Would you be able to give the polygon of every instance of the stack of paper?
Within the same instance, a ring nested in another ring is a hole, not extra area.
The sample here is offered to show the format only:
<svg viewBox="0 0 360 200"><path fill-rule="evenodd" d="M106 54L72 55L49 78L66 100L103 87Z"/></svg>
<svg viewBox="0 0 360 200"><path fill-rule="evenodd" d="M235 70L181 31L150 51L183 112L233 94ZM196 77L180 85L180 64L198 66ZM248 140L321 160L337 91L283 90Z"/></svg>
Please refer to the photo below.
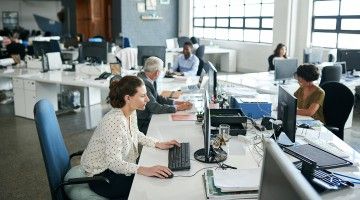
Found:
<svg viewBox="0 0 360 200"><path fill-rule="evenodd" d="M206 193L207 199L214 199L212 200L220 199L224 200L241 199L257 199L258 197L258 190L243 191L229 192L224 192L219 188L215 186L214 181L214 171L212 170L206 170L205 174L203 175L204 185Z"/></svg>
<svg viewBox="0 0 360 200"><path fill-rule="evenodd" d="M258 190L260 182L261 170L260 168L255 168L253 169L248 169L234 170L230 169L226 170L214 170L214 183L216 187L220 188L222 192L241 191Z"/></svg>

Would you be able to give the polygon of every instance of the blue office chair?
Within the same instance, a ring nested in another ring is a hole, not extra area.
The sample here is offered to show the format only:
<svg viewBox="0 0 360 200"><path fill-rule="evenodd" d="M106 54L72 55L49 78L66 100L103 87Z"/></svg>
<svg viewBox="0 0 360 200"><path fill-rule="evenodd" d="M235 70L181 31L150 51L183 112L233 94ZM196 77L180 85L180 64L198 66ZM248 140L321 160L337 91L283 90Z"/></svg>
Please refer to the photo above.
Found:
<svg viewBox="0 0 360 200"><path fill-rule="evenodd" d="M128 37L124 37L123 40L123 48L131 47L131 43L129 38Z"/></svg>
<svg viewBox="0 0 360 200"><path fill-rule="evenodd" d="M182 48L186 42L191 42L190 38L185 36L181 36L183 37L178 37L178 42L179 48Z"/></svg>
<svg viewBox="0 0 360 200"><path fill-rule="evenodd" d="M87 183L94 181L104 181L108 182L108 180L103 177L86 177L85 172L80 165L71 168L70 163L70 159L74 156L81 155L82 151L73 154L69 156L67 149L65 145L59 125L53 107L49 101L44 99L36 102L34 109L34 117L43 156L47 173L51 195L53 200L72 199L106 199L94 193L89 187Z"/></svg>

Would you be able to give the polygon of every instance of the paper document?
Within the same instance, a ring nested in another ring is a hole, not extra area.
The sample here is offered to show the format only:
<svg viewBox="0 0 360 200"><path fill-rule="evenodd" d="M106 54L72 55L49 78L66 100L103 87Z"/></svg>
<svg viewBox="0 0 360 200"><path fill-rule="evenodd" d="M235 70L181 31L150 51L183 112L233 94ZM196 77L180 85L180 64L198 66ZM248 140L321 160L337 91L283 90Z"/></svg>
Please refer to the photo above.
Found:
<svg viewBox="0 0 360 200"><path fill-rule="evenodd" d="M196 115L194 114L172 114L171 117L172 121L196 121Z"/></svg>
<svg viewBox="0 0 360 200"><path fill-rule="evenodd" d="M214 170L214 185L219 188L220 188L222 192L242 191L257 190L259 189L260 180L261 172L261 168L254 168L252 169L230 170Z"/></svg>

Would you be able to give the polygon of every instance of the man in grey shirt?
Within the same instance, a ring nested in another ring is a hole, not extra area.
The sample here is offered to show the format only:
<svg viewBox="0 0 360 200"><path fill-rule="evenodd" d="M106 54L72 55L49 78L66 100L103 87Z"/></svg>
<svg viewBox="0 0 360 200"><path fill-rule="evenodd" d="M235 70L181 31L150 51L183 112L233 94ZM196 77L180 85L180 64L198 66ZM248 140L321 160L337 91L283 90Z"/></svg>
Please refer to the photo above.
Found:
<svg viewBox="0 0 360 200"><path fill-rule="evenodd" d="M140 131L146 134L152 115L152 114L173 113L177 111L186 110L191 108L192 104L189 102L179 101L175 101L171 99L164 97L160 96L157 91L156 84L156 80L159 76L163 68L163 61L159 58L153 56L146 59L142 72L139 72L138 77L144 81L147 91L147 95L150 101L146 105L145 110L137 110L138 126Z"/></svg>

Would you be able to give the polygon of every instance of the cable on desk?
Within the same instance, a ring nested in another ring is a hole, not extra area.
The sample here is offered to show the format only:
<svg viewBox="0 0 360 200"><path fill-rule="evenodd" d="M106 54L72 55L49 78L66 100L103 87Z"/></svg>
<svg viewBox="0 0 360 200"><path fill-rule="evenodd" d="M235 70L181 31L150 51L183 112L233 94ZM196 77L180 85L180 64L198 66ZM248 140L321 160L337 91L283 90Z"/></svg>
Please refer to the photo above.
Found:
<svg viewBox="0 0 360 200"><path fill-rule="evenodd" d="M193 177L194 176L199 172L205 169L216 168L218 167L216 166L211 166L213 167L208 167L202 168L196 171L194 174L190 175L174 175L174 177Z"/></svg>

